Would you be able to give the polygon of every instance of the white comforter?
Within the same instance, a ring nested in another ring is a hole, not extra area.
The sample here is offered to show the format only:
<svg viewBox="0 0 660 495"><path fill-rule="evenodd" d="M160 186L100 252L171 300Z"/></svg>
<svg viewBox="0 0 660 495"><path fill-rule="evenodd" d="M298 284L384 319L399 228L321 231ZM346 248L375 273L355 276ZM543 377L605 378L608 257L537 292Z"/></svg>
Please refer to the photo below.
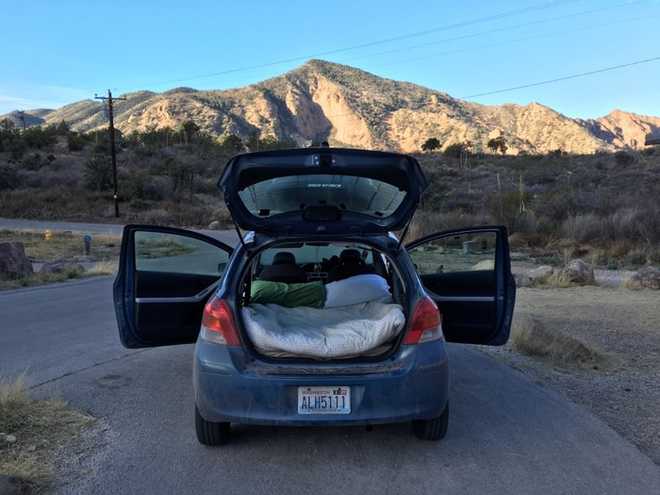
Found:
<svg viewBox="0 0 660 495"><path fill-rule="evenodd" d="M273 357L291 356L310 357L323 359L351 357L374 350L401 332L405 324L405 318L400 305L373 301L354 305L321 309L305 307L289 308L272 304L253 304L242 309L242 315L247 332L254 345L260 352Z"/></svg>

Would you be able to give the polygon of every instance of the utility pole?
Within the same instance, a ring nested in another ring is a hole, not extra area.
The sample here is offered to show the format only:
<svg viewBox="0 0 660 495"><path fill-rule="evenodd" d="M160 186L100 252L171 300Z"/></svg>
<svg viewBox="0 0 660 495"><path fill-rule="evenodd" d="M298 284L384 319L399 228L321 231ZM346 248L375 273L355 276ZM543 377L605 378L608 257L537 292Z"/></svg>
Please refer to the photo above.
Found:
<svg viewBox="0 0 660 495"><path fill-rule="evenodd" d="M113 111L113 100L127 100L123 97L119 98L113 98L110 88L108 90L108 97L95 95L95 99L106 101L108 102L109 130L111 152L111 156L113 172L113 195L115 214L115 218L119 217L118 187L117 180L117 171L116 158L115 137L114 120Z"/></svg>

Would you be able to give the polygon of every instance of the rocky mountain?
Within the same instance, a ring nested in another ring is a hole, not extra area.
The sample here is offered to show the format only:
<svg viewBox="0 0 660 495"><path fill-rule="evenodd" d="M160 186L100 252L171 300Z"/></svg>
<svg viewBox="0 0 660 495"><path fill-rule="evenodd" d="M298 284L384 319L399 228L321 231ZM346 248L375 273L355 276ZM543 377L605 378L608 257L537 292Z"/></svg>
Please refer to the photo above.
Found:
<svg viewBox="0 0 660 495"><path fill-rule="evenodd" d="M410 83L385 79L352 67L318 60L312 60L294 70L260 83L230 90L200 91L189 88L177 88L161 93L142 91L123 95L128 99L115 102L115 125L124 133L152 128L175 127L192 118L203 130L219 136L233 134L246 138L257 132L262 138L269 136L293 140L300 144L327 139L334 145L416 151L430 137L437 137L444 147L469 140L476 150L485 149L489 139L503 134L509 146L508 153L564 151L575 153L592 153L601 150L643 146L643 134L660 130L660 119L617 111L596 120L572 119L540 104L487 106L457 99L445 93ZM25 112L38 123L58 123L64 120L77 130L85 131L106 127L107 119L102 105L96 100L83 100L58 109Z"/></svg>

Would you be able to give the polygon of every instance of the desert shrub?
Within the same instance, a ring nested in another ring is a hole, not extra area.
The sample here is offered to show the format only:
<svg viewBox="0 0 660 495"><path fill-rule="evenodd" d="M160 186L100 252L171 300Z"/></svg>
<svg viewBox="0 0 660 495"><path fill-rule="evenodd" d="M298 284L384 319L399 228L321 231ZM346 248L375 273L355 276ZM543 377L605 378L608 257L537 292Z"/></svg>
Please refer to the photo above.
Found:
<svg viewBox="0 0 660 495"><path fill-rule="evenodd" d="M67 146L69 151L79 151L83 150L87 140L84 135L75 132L71 132L67 134Z"/></svg>
<svg viewBox="0 0 660 495"><path fill-rule="evenodd" d="M46 163L43 159L40 153L33 153L23 158L22 163L25 168L29 170L39 170Z"/></svg>
<svg viewBox="0 0 660 495"><path fill-rule="evenodd" d="M513 322L511 333L511 343L514 350L523 354L549 360L552 364L560 366L572 366L598 368L607 363L607 356L600 350L554 328L548 328L539 320L523 314L516 317Z"/></svg>
<svg viewBox="0 0 660 495"><path fill-rule="evenodd" d="M5 190L9 190L14 189L18 187L20 183L18 174L16 168L8 164L0 165L0 191Z"/></svg>
<svg viewBox="0 0 660 495"><path fill-rule="evenodd" d="M633 153L626 151L618 151L614 154L615 162L620 166L627 166L632 164L637 161L637 157Z"/></svg>
<svg viewBox="0 0 660 495"><path fill-rule="evenodd" d="M429 138L422 144L421 149L424 151L432 151L438 149L441 145L440 141L437 138L433 137Z"/></svg>
<svg viewBox="0 0 660 495"><path fill-rule="evenodd" d="M601 218L593 214L589 213L585 214L572 215L565 219L561 225L560 232L563 238L574 240L580 242L590 242L601 238L603 234L603 222Z"/></svg>
<svg viewBox="0 0 660 495"><path fill-rule="evenodd" d="M486 224L491 222L490 218L486 215L482 214L473 214L462 211L456 211L440 212L424 210L418 210L415 214L407 236L408 240L416 239L433 233L439 231Z"/></svg>
<svg viewBox="0 0 660 495"><path fill-rule="evenodd" d="M445 149L443 153L448 157L456 158L460 158L463 153L467 151L464 143L455 143L448 145Z"/></svg>
<svg viewBox="0 0 660 495"><path fill-rule="evenodd" d="M104 191L110 189L112 185L112 167L109 159L101 155L96 155L85 162L83 173L83 181L84 185L88 190L97 191Z"/></svg>
<svg viewBox="0 0 660 495"><path fill-rule="evenodd" d="M120 188L123 196L134 199L158 201L168 198L171 194L171 188L169 179L167 177L150 175L147 171L141 170L131 170L122 172L120 183Z"/></svg>
<svg viewBox="0 0 660 495"><path fill-rule="evenodd" d="M524 226L529 226L532 220L534 223L534 232L536 229L535 219L523 209L522 205L529 202L529 195L523 192L512 191L492 194L488 202L488 209L490 216L497 223L506 225L510 233L516 232Z"/></svg>

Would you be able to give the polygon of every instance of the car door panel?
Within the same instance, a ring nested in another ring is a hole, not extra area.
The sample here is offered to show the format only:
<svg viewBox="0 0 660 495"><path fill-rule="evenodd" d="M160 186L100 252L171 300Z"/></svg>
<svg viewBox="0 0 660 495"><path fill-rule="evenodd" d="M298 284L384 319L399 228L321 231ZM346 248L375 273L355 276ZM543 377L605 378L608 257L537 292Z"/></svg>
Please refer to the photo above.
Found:
<svg viewBox="0 0 660 495"><path fill-rule="evenodd" d="M410 243L407 247L426 292L437 304L442 314L443 330L446 340L450 342L489 345L502 345L508 340L515 298L515 283L511 273L508 242L505 227L487 226L441 232Z"/></svg>
<svg viewBox="0 0 660 495"><path fill-rule="evenodd" d="M119 270L114 286L114 300L120 338L124 347L133 348L172 345L195 342L199 331L204 305L219 283L232 248L210 237L190 231L166 227L130 225L125 227L123 236Z"/></svg>

